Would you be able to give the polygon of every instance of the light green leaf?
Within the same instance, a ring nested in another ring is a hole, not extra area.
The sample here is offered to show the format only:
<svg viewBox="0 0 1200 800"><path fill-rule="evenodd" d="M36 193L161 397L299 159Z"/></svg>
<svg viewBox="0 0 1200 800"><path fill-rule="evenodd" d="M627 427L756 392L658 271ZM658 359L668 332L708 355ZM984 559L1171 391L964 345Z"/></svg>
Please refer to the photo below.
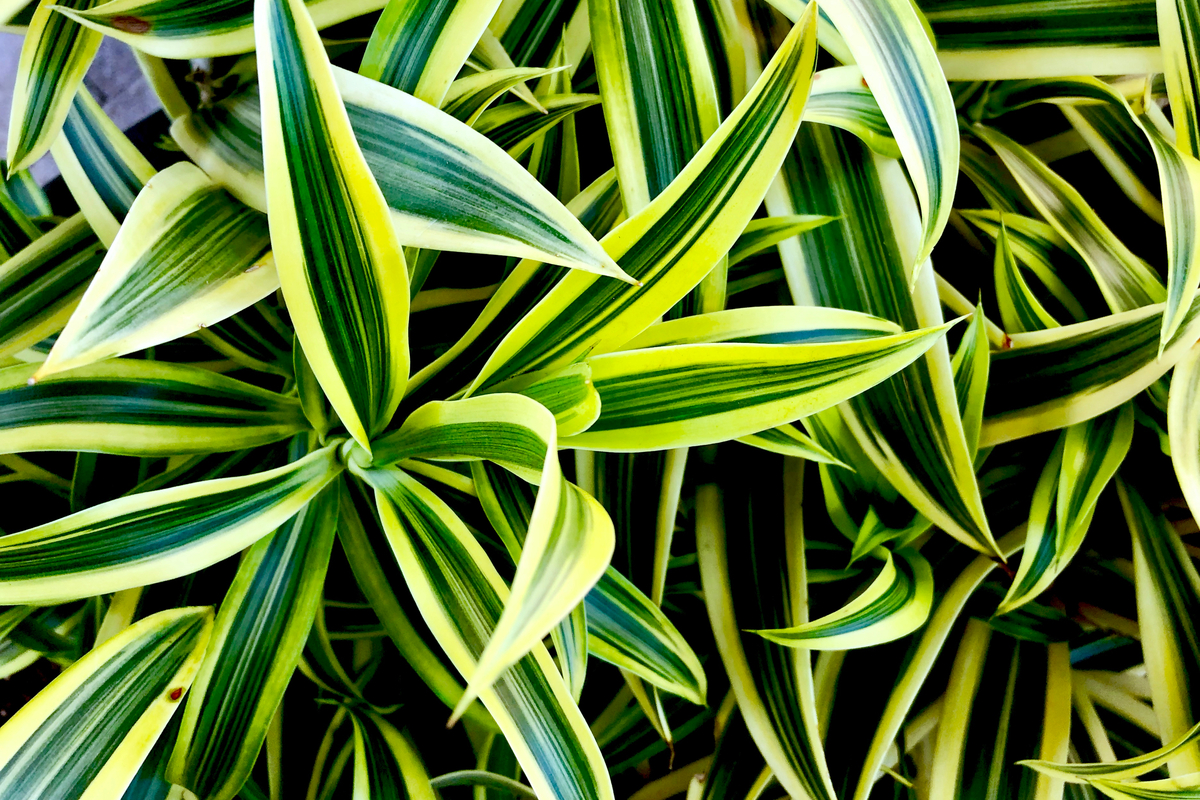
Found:
<svg viewBox="0 0 1200 800"><path fill-rule="evenodd" d="M31 797L60 799L120 797L171 717L196 674L212 629L212 609L189 607L163 611L136 623L80 659L24 706L0 729L0 792L9 797Z"/></svg>
<svg viewBox="0 0 1200 800"><path fill-rule="evenodd" d="M812 92L805 114L805 121L834 126L854 134L876 153L891 158L901 158L901 151L885 116L863 76L862 69L857 66L843 66L824 69L815 73Z"/></svg>
<svg viewBox="0 0 1200 800"><path fill-rule="evenodd" d="M1067 428L1045 466L1034 493L1023 556L1016 575L996 613L1003 614L1013 611L1045 590L1077 553L1090 526L1100 493L1106 487L1128 453L1134 430L1134 413L1131 405L1127 405Z"/></svg>
<svg viewBox="0 0 1200 800"><path fill-rule="evenodd" d="M1011 335L1012 348L992 353L990 389L985 404L985 415L980 444L989 446L1085 421L1121 405L1155 382L1185 356L1196 336L1200 308L1192 309L1172 343L1158 356L1163 303L1040 332Z"/></svg>
<svg viewBox="0 0 1200 800"><path fill-rule="evenodd" d="M1126 470L1116 484L1133 540L1133 556L1139 627L1151 697L1158 722L1160 740L1166 745L1191 729L1197 721L1196 699L1190 696L1200 673L1200 634L1195 626L1200 614L1200 576L1174 529L1157 508L1150 508L1139 489L1132 485ZM1175 751L1167 763L1172 777L1200 771L1200 744L1193 741Z"/></svg>
<svg viewBox="0 0 1200 800"><path fill-rule="evenodd" d="M372 471L384 527L407 582L424 617L452 662L465 675L471 675L509 597L506 587L477 541L445 503L422 485L399 470ZM479 695L508 741L538 795L573 800L610 800L613 796L608 774L598 746L544 647L540 643Z"/></svg>
<svg viewBox="0 0 1200 800"><path fill-rule="evenodd" d="M102 261L105 250L81 214L76 214L27 246L14 257L0 263L0 358L5 358L34 345L63 328Z"/></svg>
<svg viewBox="0 0 1200 800"><path fill-rule="evenodd" d="M957 402L968 447L978 461L978 446L990 369L990 354L987 333L987 323L981 301L974 310L971 321L951 362L955 385Z"/></svg>
<svg viewBox="0 0 1200 800"><path fill-rule="evenodd" d="M1200 32L1200 13L1195 5L1184 0L1156 0L1156 10L1158 39L1162 50L1163 69L1176 135L1175 143L1181 152L1194 157L1200 157L1200 120L1197 115L1197 80L1200 75L1200 53L1197 49L1200 42L1197 37Z"/></svg>
<svg viewBox="0 0 1200 800"><path fill-rule="evenodd" d="M1018 762L1045 775L1049 775L1070 783L1083 783L1098 779L1113 781L1135 778L1155 770L1167 762L1177 753L1200 738L1200 722L1182 735L1158 749L1126 759L1096 763L1058 763L1036 760Z"/></svg>
<svg viewBox="0 0 1200 800"><path fill-rule="evenodd" d="M807 215L799 214L751 220L728 254L730 267L750 257L773 247L782 241L831 221L830 217L819 215Z"/></svg>
<svg viewBox="0 0 1200 800"><path fill-rule="evenodd" d="M0 537L0 603L13 604L43 603L100 594L162 581L198 571L244 549L297 513L341 469L332 448L326 448L290 465L245 477L225 478L123 497L27 530Z"/></svg>
<svg viewBox="0 0 1200 800"><path fill-rule="evenodd" d="M623 277L615 263L566 209L537 180L487 138L444 113L395 89L335 67L333 72L358 143L392 213L398 239L403 245L441 250L511 255ZM255 83L211 109L197 111L172 123L172 135L191 159L244 203L266 212L258 89Z"/></svg>
<svg viewBox="0 0 1200 800"><path fill-rule="evenodd" d="M852 469L849 465L844 463L828 450L820 445L792 424L785 424L776 427L738 438L738 441L766 451L826 464Z"/></svg>
<svg viewBox="0 0 1200 800"><path fill-rule="evenodd" d="M55 5L54 0L39 0L21 47L9 120L6 175L27 168L45 154L59 134L74 97L103 37L54 10L65 7L86 10L94 4L94 0L64 0L63 5Z"/></svg>
<svg viewBox="0 0 1200 800"><path fill-rule="evenodd" d="M125 42L138 51L166 59L203 58L247 53L255 49L254 0L234 0L206 9L204 14L196 14L195 6L187 0L112 0L83 10L63 12L95 31ZM385 0L312 0L306 4L316 27L323 28L384 8Z"/></svg>
<svg viewBox="0 0 1200 800"><path fill-rule="evenodd" d="M542 98L544 111L517 103L509 103L489 108L479 115L472 127L505 151L513 159L520 159L532 149L540 138L557 125L582 110L599 104L600 96L588 94L560 94Z"/></svg>
<svg viewBox="0 0 1200 800"><path fill-rule="evenodd" d="M996 252L994 260L994 279L1001 320L1006 331L1013 333L1032 332L1060 327L1058 321L1046 310L1030 288L1024 277L1013 253L1003 215L1001 215L999 231L996 240Z"/></svg>
<svg viewBox="0 0 1200 800"><path fill-rule="evenodd" d="M609 353L637 335L687 294L732 246L761 201L800 123L816 51L812 14L794 28L747 97L664 192L602 241L603 246L642 287L605 283L584 274L569 273L503 339L469 389L474 392L519 373L572 364L584 353Z"/></svg>
<svg viewBox="0 0 1200 800"><path fill-rule="evenodd" d="M540 487L523 538L511 592L486 648L478 658L463 699L459 703L452 720L505 669L529 652L579 603L602 574L611 557L614 544L613 526L600 504L563 478L557 455L558 440L553 415L534 400L519 395L495 394L458 401L431 403L414 412L399 430L375 442L375 457L382 466L406 458L458 461L492 460Z"/></svg>
<svg viewBox="0 0 1200 800"><path fill-rule="evenodd" d="M321 598L336 526L340 487L337 482L323 490L279 529L256 542L241 560L235 580L222 601L210 645L183 714L180 732L168 769L168 779L209 800L233 800L254 767L272 721L302 653Z"/></svg>
<svg viewBox="0 0 1200 800"><path fill-rule="evenodd" d="M443 111L468 125L474 125L480 115L502 95L527 81L552 73L553 69L527 68L500 68L472 74L457 79L450 86L441 105Z"/></svg>
<svg viewBox="0 0 1200 800"><path fill-rule="evenodd" d="M1168 430L1171 449L1171 460L1183 494L1190 507L1193 503L1200 509L1200 412L1200 400L1197 396L1200 391L1200 349L1191 348L1176 366L1171 380L1168 404Z"/></svg>
<svg viewBox="0 0 1200 800"><path fill-rule="evenodd" d="M464 2L449 0L389 0L373 30L359 69L360 74L406 92L436 107L441 106L443 98L499 5L501 0L468 0Z"/></svg>
<svg viewBox="0 0 1200 800"><path fill-rule="evenodd" d="M61 135L52 143L51 152L67 186L91 227L107 248L111 247L118 230L142 188L155 174L154 168L104 112L85 87L80 86L64 122Z"/></svg>
<svg viewBox="0 0 1200 800"><path fill-rule="evenodd" d="M0 187L0 264L19 252L41 235L41 231L34 224L27 213L10 195L5 187ZM28 174L24 171L17 174Z"/></svg>
<svg viewBox="0 0 1200 800"><path fill-rule="evenodd" d="M696 537L702 586L717 647L746 726L771 770L789 796L828 800L836 797L820 737L810 654L806 651L779 647L747 629L789 627L807 622L808 597L802 513L803 463L735 445L718 451L716 465L722 484L706 483L698 488L696 498ZM726 530L737 531L738 540L727 539Z"/></svg>
<svg viewBox="0 0 1200 800"><path fill-rule="evenodd" d="M161 344L214 324L273 293L279 284L270 251L266 218L237 202L193 165L185 162L174 165L152 178L135 202L95 277L37 375L39 379L49 374Z"/></svg>
<svg viewBox="0 0 1200 800"><path fill-rule="evenodd" d="M665 346L619 352L590 359L594 384L601 399L601 415L588 430L563 442L572 447L620 452L633 452L713 443L757 433L765 426L779 425L835 405L879 383L912 362L935 344L948 326L845 342L789 345L725 343Z"/></svg>
<svg viewBox="0 0 1200 800"><path fill-rule="evenodd" d="M1105 795L1116 800L1191 800L1200 794L1200 772L1174 778L1152 781L1121 783L1098 779L1088 783Z"/></svg>
<svg viewBox="0 0 1200 800"><path fill-rule="evenodd" d="M0 369L0 452L71 450L138 455L170 455L238 449L278 441L308 427L296 400L208 371L189 366L141 360L113 360L33 380L37 364Z"/></svg>
<svg viewBox="0 0 1200 800"><path fill-rule="evenodd" d="M669 186L721 123L714 79L695 3L676 0L649 2L643 0L588 0L589 25L604 114L625 206L630 215L638 213Z"/></svg>
<svg viewBox="0 0 1200 800"><path fill-rule="evenodd" d="M403 394L409 368L407 327L409 298L407 269L383 196L356 141L329 62L312 20L301 0L255 0L259 76L263 91L263 142L271 240L284 296L301 345L333 408L356 441L369 452L369 439L388 424Z"/></svg>
<svg viewBox="0 0 1200 800"><path fill-rule="evenodd" d="M354 800L435 800L438 796L431 785L429 776L415 747L408 736L400 732L389 722L374 712L352 712L351 718L354 728Z"/></svg>
<svg viewBox="0 0 1200 800"><path fill-rule="evenodd" d="M1076 249L1087 264L1111 310L1115 313L1126 311L1166 300L1167 294L1157 276L1112 233L1078 191L1023 147L997 131L976 124L973 130L997 152L1032 202L1060 235Z"/></svg>
<svg viewBox="0 0 1200 800"><path fill-rule="evenodd" d="M947 222L954 196L959 155L959 135L954 103L930 39L911 0L826 0L821 6L845 40L890 127L909 170L921 209L922 231L914 260L914 276L937 242Z"/></svg>
<svg viewBox="0 0 1200 800"><path fill-rule="evenodd" d="M509 392L521 394L535 400L547 408L555 416L558 438L563 438L586 430L600 415L601 401L592 381L591 367L585 361L562 370L555 369L522 375L494 387L494 392Z"/></svg>
<svg viewBox="0 0 1200 800"><path fill-rule="evenodd" d="M838 610L816 620L785 628L761 629L752 631L775 643L791 647L819 650L845 650L876 645L903 637L922 626L928 618L933 600L933 574L928 562L915 551L901 550L895 554L886 551L884 566L878 576L852 601Z"/></svg>

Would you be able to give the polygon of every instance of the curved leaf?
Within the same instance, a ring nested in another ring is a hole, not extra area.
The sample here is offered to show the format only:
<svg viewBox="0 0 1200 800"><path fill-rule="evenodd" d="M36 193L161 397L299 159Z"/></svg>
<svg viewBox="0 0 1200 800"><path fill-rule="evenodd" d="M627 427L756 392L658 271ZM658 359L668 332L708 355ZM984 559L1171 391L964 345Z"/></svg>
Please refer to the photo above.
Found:
<svg viewBox="0 0 1200 800"><path fill-rule="evenodd" d="M854 134L876 153L891 158L901 158L901 150L881 109L865 80L861 68L853 65L823 69L815 73L812 93L805 111L805 121L837 127Z"/></svg>
<svg viewBox="0 0 1200 800"><path fill-rule="evenodd" d="M1098 779L1116 781L1138 777L1155 770L1167 762L1180 751L1200 738L1200 722L1185 733L1158 749L1126 759L1096 763L1059 763L1037 760L1030 760L1019 762L1024 766L1070 783L1083 783Z"/></svg>

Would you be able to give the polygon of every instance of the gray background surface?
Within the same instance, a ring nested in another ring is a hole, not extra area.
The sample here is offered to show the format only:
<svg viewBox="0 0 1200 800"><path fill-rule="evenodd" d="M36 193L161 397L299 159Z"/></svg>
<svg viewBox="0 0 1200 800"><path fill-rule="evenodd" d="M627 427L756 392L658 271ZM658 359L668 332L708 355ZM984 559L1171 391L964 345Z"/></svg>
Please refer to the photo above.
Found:
<svg viewBox="0 0 1200 800"><path fill-rule="evenodd" d="M110 38L105 38L85 79L85 84L109 116L124 130L160 108L159 103L141 73L132 52L126 44ZM0 33L0 158L7 148L8 130L14 83L23 37L12 33ZM48 154L34 166L33 173L44 184L59 173Z"/></svg>

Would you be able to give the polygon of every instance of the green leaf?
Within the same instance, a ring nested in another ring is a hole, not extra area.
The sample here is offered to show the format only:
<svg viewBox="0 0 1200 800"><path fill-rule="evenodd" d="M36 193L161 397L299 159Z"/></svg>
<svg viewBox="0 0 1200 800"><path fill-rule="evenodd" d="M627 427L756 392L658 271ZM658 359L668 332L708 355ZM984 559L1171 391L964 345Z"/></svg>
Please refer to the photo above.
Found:
<svg viewBox="0 0 1200 800"><path fill-rule="evenodd" d="M716 468L722 484L706 483L698 488L696 498L696 537L702 586L717 647L746 726L771 770L789 795L820 800L835 797L819 730L810 654L778 646L748 631L752 629L786 627L807 622L808 599L802 514L803 461L782 459L736 445L718 450ZM737 531L738 539L730 543L725 530Z"/></svg>
<svg viewBox="0 0 1200 800"><path fill-rule="evenodd" d="M547 408L555 416L558 438L563 438L586 430L600 415L600 398L592 382L591 366L584 362L560 370L555 369L523 375L493 387L495 392L509 392L521 394L535 400Z"/></svg>
<svg viewBox="0 0 1200 800"><path fill-rule="evenodd" d="M80 86L66 116L61 135L52 143L51 152L67 186L91 227L106 246L111 247L118 230L142 188L155 174L154 168L99 106L85 87Z"/></svg>
<svg viewBox="0 0 1200 800"><path fill-rule="evenodd" d="M150 751L195 676L211 632L212 610L191 607L166 610L140 621L85 655L18 711L0 730L0 789L6 796L50 798L119 797Z"/></svg>
<svg viewBox="0 0 1200 800"><path fill-rule="evenodd" d="M560 94L542 98L544 111L517 103L510 103L488 108L477 119L472 127L505 151L513 159L522 159L548 131L580 111L599 104L600 96L588 94Z"/></svg>
<svg viewBox="0 0 1200 800"><path fill-rule="evenodd" d="M221 603L210 646L183 713L182 724L168 770L168 779L209 800L233 800L252 771L271 723L298 662L321 599L337 521L340 484L328 486L279 529L259 540L247 551L230 588Z"/></svg>
<svg viewBox="0 0 1200 800"><path fill-rule="evenodd" d="M1177 778L1131 783L1120 783L1103 780L1096 780L1090 784L1105 795L1116 800L1189 800L1200 794L1200 774L1189 774Z"/></svg>
<svg viewBox="0 0 1200 800"><path fill-rule="evenodd" d="M88 596L159 582L198 571L244 549L297 513L341 469L331 446L292 464L250 476L213 480L119 498L33 528L0 538L0 603L15 604L41 603Z"/></svg>
<svg viewBox="0 0 1200 800"><path fill-rule="evenodd" d="M378 616L381 624L401 654L420 678L449 709L457 704L465 690L451 670L426 642L409 617L400 596L407 593L403 576L382 530L376 522L366 497L354 480L342 495L338 521L338 539L346 555L358 585ZM486 730L497 731L496 724L479 703L474 703L463 717ZM364 515L371 519L364 523Z"/></svg>
<svg viewBox="0 0 1200 800"><path fill-rule="evenodd" d="M1200 738L1200 722L1182 735L1156 750L1123 760L1095 763L1059 763L1037 760L1018 762L1040 773L1054 777L1070 783L1083 783L1098 779L1113 781L1135 778L1153 771L1170 761L1173 756Z"/></svg>
<svg viewBox="0 0 1200 800"><path fill-rule="evenodd" d="M753 220L748 224L729 252L729 267L733 266L752 256L772 248L779 243L796 235L830 222L832 218L820 215L787 215Z"/></svg>
<svg viewBox="0 0 1200 800"><path fill-rule="evenodd" d="M470 675L499 619L509 592L472 534L444 502L419 483L399 470L372 471L385 531L424 618L455 666L465 675ZM540 643L479 695L508 741L537 794L567 800L606 800L613 797L608 774L598 746L544 647Z"/></svg>
<svg viewBox="0 0 1200 800"><path fill-rule="evenodd" d="M834 454L820 445L792 424L785 424L776 427L738 438L737 441L767 451L789 456L851 469L848 465L839 460Z"/></svg>
<svg viewBox="0 0 1200 800"><path fill-rule="evenodd" d="M1132 484L1125 471L1116 484L1133 541L1133 553L1138 619L1150 690L1162 742L1167 744L1191 729L1197 721L1197 708L1190 692L1200 674L1200 634L1195 626L1200 614L1200 576L1174 529L1158 510L1149 506L1141 491ZM1172 776L1200 771L1200 745L1194 741L1178 749L1167 763Z"/></svg>
<svg viewBox="0 0 1200 800"><path fill-rule="evenodd" d="M1060 327L1060 323L1046 310L1030 288L1024 277L1013 253L1003 215L1001 215L999 232L996 241L996 251L993 268L996 292L1002 322L1006 331L1013 333L1032 332Z"/></svg>
<svg viewBox="0 0 1200 800"><path fill-rule="evenodd" d="M718 800L722 798L756 798L762 790L763 777L771 774L748 729L739 709L735 706L720 732L711 764L702 774L703 791L698 800Z"/></svg>
<svg viewBox="0 0 1200 800"><path fill-rule="evenodd" d="M397 237L403 245L434 249L518 256L623 277L613 261L569 212L525 170L486 137L427 104L390 87L335 67L333 73L358 144L392 212ZM258 87L255 83L212 108L197 111L172 123L172 135L191 159L244 203L266 212Z"/></svg>
<svg viewBox="0 0 1200 800"><path fill-rule="evenodd" d="M0 369L0 452L71 450L137 455L168 455L238 449L278 441L308 427L296 400L208 371L184 365L138 360L113 360L33 380L37 364Z"/></svg>
<svg viewBox="0 0 1200 800"><path fill-rule="evenodd" d="M315 25L300 0L256 0L259 78L262 87L264 166L269 202L271 240L285 300L306 357L340 419L360 445L370 452L369 438L387 426L403 394L409 368L407 327L409 298L407 269L383 196L358 145Z"/></svg>
<svg viewBox="0 0 1200 800"><path fill-rule="evenodd" d="M359 69L360 74L406 92L436 107L441 106L443 98L499 5L501 0L470 0L463 2L448 0L389 0L373 30Z"/></svg>
<svg viewBox="0 0 1200 800"><path fill-rule="evenodd" d="M81 214L76 214L27 246L14 257L0 263L0 358L8 357L36 344L64 327L103 259L104 249Z"/></svg>
<svg viewBox="0 0 1200 800"><path fill-rule="evenodd" d="M1042 473L1034 493L1023 556L1016 575L996 614L1003 614L1013 611L1048 588L1079 550L1089 527L1100 494L1115 474L1129 450L1134 430L1134 413L1131 405L1127 404L1083 423L1067 427Z"/></svg>
<svg viewBox="0 0 1200 800"><path fill-rule="evenodd" d="M1187 353L1195 336L1200 309L1190 311L1174 341L1158 356L1164 305L1160 304L1040 332L1011 335L1011 349L993 353L980 446L989 446L1082 422L1121 405L1158 380Z"/></svg>
<svg viewBox="0 0 1200 800"><path fill-rule="evenodd" d="M41 235L41 231L36 227L27 214L9 194L4 187L0 187L0 264L19 252Z"/></svg>
<svg viewBox="0 0 1200 800"><path fill-rule="evenodd" d="M1084 75L1143 73L1162 70L1159 50L1153 0L1097 0L1081 6L1074 0L1040 0L1034 3L996 3L992 0L922 0L920 5L937 38L939 59L948 80L974 81Z"/></svg>
<svg viewBox="0 0 1200 800"><path fill-rule="evenodd" d="M959 135L954 103L930 39L911 0L826 0L822 7L845 40L890 127L909 170L921 210L922 229L913 264L919 265L928 257L948 221L955 191L959 149Z"/></svg>
<svg viewBox="0 0 1200 800"><path fill-rule="evenodd" d="M52 215L52 211L48 197L37 180L33 178L29 170L17 170L9 173L4 181L3 190L0 194L6 194L26 216L32 218Z"/></svg>
<svg viewBox="0 0 1200 800"><path fill-rule="evenodd" d="M1031 201L1061 236L1073 246L1085 260L1112 313L1119 313L1166 300L1167 294L1157 276L1112 233L1078 191L1023 147L997 131L976 124L973 130L997 152Z"/></svg>
<svg viewBox="0 0 1200 800"><path fill-rule="evenodd" d="M872 314L912 331L943 324L934 271L921 269L914 292L909 290L911 259L921 235L917 205L899 163L874 155L852 135L823 126L804 126L799 133L794 158L784 165L787 194L773 211L820 213L838 217L833 221L800 236L796 246L781 253L793 301L800 305L829 306ZM890 379L850 399L838 409L851 436L885 481L922 515L966 545L986 551L992 548L992 536L985 514L957 399L948 347L938 341L926 355Z"/></svg>
<svg viewBox="0 0 1200 800"><path fill-rule="evenodd" d="M54 0L39 0L23 42L17 71L9 120L6 175L27 168L44 155L58 136L71 106L72 99L95 55L103 36L54 11L60 8L89 9L95 0L64 0L62 5L55 5Z"/></svg>
<svg viewBox="0 0 1200 800"><path fill-rule="evenodd" d="M713 443L757 433L767 426L779 425L835 405L881 382L933 347L948 325L920 331L841 342L808 344L756 344L722 343L666 346L626 351L590 358L593 381L601 400L601 415L586 432L570 437L565 443L577 448L630 452Z"/></svg>
<svg viewBox="0 0 1200 800"><path fill-rule="evenodd" d="M166 59L204 58L252 52L256 46L254 26L255 0L232 0L205 10L204 14L196 14L195 5L185 0L111 0L83 10L63 12L94 30L127 43L137 51ZM383 8L386 0L309 0L307 7L317 27L324 28Z"/></svg>
<svg viewBox="0 0 1200 800"><path fill-rule="evenodd" d="M695 4L679 0L652 3L645 0L595 0L588 3L589 26L607 128L625 207L631 216L642 210L674 181L720 124L715 83Z"/></svg>
<svg viewBox="0 0 1200 800"><path fill-rule="evenodd" d="M951 362L957 399L968 449L979 459L978 446L987 388L989 381L991 355L987 335L987 322L981 301L975 308L971 321Z"/></svg>
<svg viewBox="0 0 1200 800"><path fill-rule="evenodd" d="M805 111L805 121L837 127L854 134L876 153L892 158L901 158L901 152L881 109L865 80L861 68L853 65L819 70L814 76L812 93Z"/></svg>
<svg viewBox="0 0 1200 800"><path fill-rule="evenodd" d="M1200 400L1196 397L1200 389L1200 350L1193 348L1176 364L1171 380L1168 404L1168 427L1172 464L1184 496L1191 508L1193 502L1200 509L1200 413Z"/></svg>
<svg viewBox="0 0 1200 800"><path fill-rule="evenodd" d="M1194 157L1200 157L1200 123L1196 109L1197 79L1200 75L1200 54L1197 37L1200 30L1200 15L1196 6L1184 0L1158 0L1155 4L1156 9L1158 41L1162 50L1163 69L1176 135L1175 143L1181 152Z"/></svg>
<svg viewBox="0 0 1200 800"><path fill-rule="evenodd" d="M355 712L350 715L354 728L354 800L435 800L438 796L431 785L429 776L411 739L378 714Z"/></svg>
<svg viewBox="0 0 1200 800"><path fill-rule="evenodd" d="M915 647L911 652L880 716L868 749L864 757L852 800L866 800L879 774L889 749L893 747L920 691L933 668L936 660L969 599L998 564L990 555L978 555L962 570L939 599ZM1005 559L1018 551L1024 542L1024 532L1019 529L999 538L996 549Z"/></svg>
<svg viewBox="0 0 1200 800"><path fill-rule="evenodd" d="M180 162L152 178L133 205L97 274L37 375L39 379L49 374L167 342L218 322L273 293L280 285L268 248L270 239L264 217L237 202L193 165Z"/></svg>
<svg viewBox="0 0 1200 800"><path fill-rule="evenodd" d="M475 696L489 686L508 667L535 647L561 619L580 603L610 561L614 542L612 523L597 501L564 479L558 462L556 425L552 414L537 402L519 395L495 394L458 401L431 403L414 412L399 430L375 442L375 458L383 465L405 458L458 461L488 459L539 486L506 606L469 678L466 694L455 709L454 720Z"/></svg>
<svg viewBox="0 0 1200 800"><path fill-rule="evenodd" d="M820 650L845 650L876 645L903 637L922 626L928 618L933 600L933 574L928 562L914 550L900 550L894 555L887 550L883 568L870 584L847 605L816 620L788 627L751 631L772 642L790 647Z"/></svg>
<svg viewBox="0 0 1200 800"><path fill-rule="evenodd" d="M600 282L589 275L569 273L505 336L469 389L474 392L519 373L570 364L586 353L599 354L615 350L659 318L699 282L735 242L762 199L799 124L807 94L815 52L813 17L809 15L793 29L752 91L664 192L602 241L602 245L642 287Z"/></svg>
<svg viewBox="0 0 1200 800"><path fill-rule="evenodd" d="M441 110L472 127L481 114L502 95L527 81L553 73L553 69L527 68L501 68L488 70L459 78L450 85L441 104Z"/></svg>

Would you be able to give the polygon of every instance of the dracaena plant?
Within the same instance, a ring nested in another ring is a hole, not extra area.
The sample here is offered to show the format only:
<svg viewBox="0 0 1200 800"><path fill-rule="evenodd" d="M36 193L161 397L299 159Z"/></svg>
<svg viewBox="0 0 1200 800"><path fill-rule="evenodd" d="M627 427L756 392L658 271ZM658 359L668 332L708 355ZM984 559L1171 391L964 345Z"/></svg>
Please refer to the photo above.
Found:
<svg viewBox="0 0 1200 800"><path fill-rule="evenodd" d="M949 798L1188 798L1200 792L1200 632L1190 504L1200 501L1200 171L1196 92L1200 12L1193 2L928 0L554 0L38 0L0 3L0 18L23 35L0 204L0 669L0 798L267 798L637 800ZM81 84L103 36L130 44L170 126L136 147ZM66 188L47 195L26 169L49 151Z"/></svg>

